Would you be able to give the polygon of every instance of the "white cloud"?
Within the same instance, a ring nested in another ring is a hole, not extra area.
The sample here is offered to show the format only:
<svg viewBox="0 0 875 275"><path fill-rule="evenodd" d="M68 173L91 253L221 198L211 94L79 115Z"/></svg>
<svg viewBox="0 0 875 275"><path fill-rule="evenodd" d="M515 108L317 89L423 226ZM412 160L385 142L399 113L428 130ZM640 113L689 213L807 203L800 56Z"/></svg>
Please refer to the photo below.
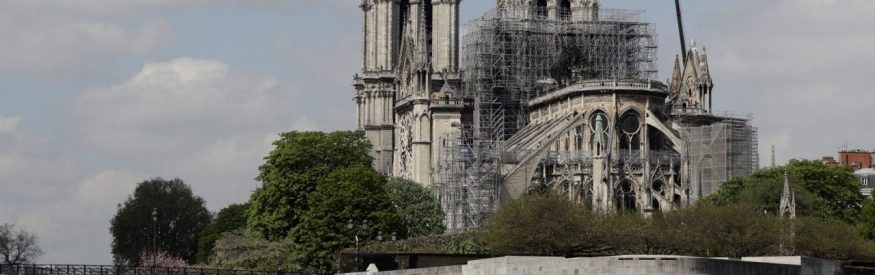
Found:
<svg viewBox="0 0 875 275"><path fill-rule="evenodd" d="M119 85L93 90L86 93L75 102L72 112L82 125L80 131L83 141L98 150L120 156L136 155L146 159L153 156L159 158L166 154L181 155L189 154L200 148L192 144L208 144L218 142L226 138L242 138L256 131L258 138L265 133L281 131L276 125L286 125L295 119L294 105L299 103L296 97L302 94L281 85L272 77L249 76L232 72L226 63L214 60L199 60L185 57L166 62L146 63L140 72Z"/></svg>
<svg viewBox="0 0 875 275"><path fill-rule="evenodd" d="M130 193L134 190L135 184L143 180L143 176L128 171L108 170L97 174L81 181L70 191L70 195L60 200L47 200L28 209L23 209L18 213L17 224L23 228L35 232L40 238L39 243L48 254L42 259L54 263L66 263L83 261L82 251L87 251L92 256L83 258L93 261L84 263L108 263L106 259L98 262L97 257L103 258L110 254L111 235L109 233L109 220L115 213L117 204L123 202Z"/></svg>
<svg viewBox="0 0 875 275"><path fill-rule="evenodd" d="M19 123L20 123L21 119L20 117L8 117L0 116L0 135L5 134L9 134L13 132L17 128Z"/></svg>
<svg viewBox="0 0 875 275"><path fill-rule="evenodd" d="M261 0L250 1L218 0L67 0L60 1L46 0L21 0L17 1L0 1L0 37L5 42L0 44L0 74L21 78L50 79L79 79L87 77L97 78L103 75L113 73L112 68L121 59L149 56L171 40L174 33L173 28L168 22L166 11L183 12L213 10L222 8L238 10L249 9L264 12L280 12L288 14L303 10L335 11L340 7L355 7L355 0L307 1Z"/></svg>
<svg viewBox="0 0 875 275"><path fill-rule="evenodd" d="M872 129L865 124L875 116L869 82L875 69L875 52L870 49L875 43L875 29L870 15L875 13L875 2L862 0L838 1L811 0L807 1L786 0L774 1L744 0L704 16L694 27L704 34L699 40L707 45L712 71L716 81L715 98L716 108L755 113L755 123L760 129L760 144L762 165L768 164L771 145L778 145L778 162L784 162L791 158L815 158L836 154L837 145L845 140L860 146L872 146Z"/></svg>
<svg viewBox="0 0 875 275"><path fill-rule="evenodd" d="M308 116L305 115L298 117L292 124L291 130L301 131L311 131L318 130L317 123L311 118Z"/></svg>
<svg viewBox="0 0 875 275"><path fill-rule="evenodd" d="M132 23L122 24L102 17L75 13L76 8L62 9L56 6L43 4L48 1L3 1L0 5L0 36L5 42L0 44L0 73L22 77L52 79L75 78L89 76L101 71L115 59L131 55L142 54L158 48L170 36L171 28L165 21L152 18L145 19L131 18ZM67 3L52 1L53 4Z"/></svg>
<svg viewBox="0 0 875 275"><path fill-rule="evenodd" d="M275 136L280 132L290 130L282 126L291 124L315 129L314 123L297 109L307 104L307 94L282 85L274 77L246 75L236 72L222 61L183 57L165 62L146 63L140 71L120 84L90 91L76 100L70 111L79 125L76 139L89 151L100 154L127 167L145 167L149 174L166 178L179 177L194 187L194 191L205 197L214 211L232 202L245 201L255 186L254 180L263 157L271 148L270 143L263 142L265 136Z"/></svg>
<svg viewBox="0 0 875 275"><path fill-rule="evenodd" d="M13 222L38 234L46 254L40 261L106 264L111 262L108 226L117 204L123 202L136 183L152 177L181 178L192 187L194 193L204 198L211 210L216 211L229 204L245 201L257 184L254 179L263 160L279 132L291 130L288 126L315 129L317 124L299 109L308 102L308 94L282 84L272 76L241 74L222 61L183 57L164 62L148 62L136 73L117 84L88 91L72 100L68 108L58 114L68 127L39 130L17 128L18 118L1 118L0 125L10 133L0 137L0 206L3 222Z"/></svg>

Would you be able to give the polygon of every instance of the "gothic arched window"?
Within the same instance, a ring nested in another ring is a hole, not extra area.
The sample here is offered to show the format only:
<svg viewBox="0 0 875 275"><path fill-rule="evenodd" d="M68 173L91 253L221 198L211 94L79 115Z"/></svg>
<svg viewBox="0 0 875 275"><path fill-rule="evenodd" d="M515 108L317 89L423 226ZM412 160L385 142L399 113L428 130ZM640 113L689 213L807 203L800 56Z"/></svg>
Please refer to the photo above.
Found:
<svg viewBox="0 0 875 275"><path fill-rule="evenodd" d="M635 111L629 111L620 118L620 149L628 151L630 155L633 150L640 150L640 144L641 122L640 117Z"/></svg>
<svg viewBox="0 0 875 275"><path fill-rule="evenodd" d="M597 112L592 115L589 122L590 126L591 135L590 136L590 152L595 156L600 156L604 154L608 147L608 136L609 122L606 115L601 112Z"/></svg>
<svg viewBox="0 0 875 275"><path fill-rule="evenodd" d="M558 16L561 20L569 20L571 17L571 12L572 14L571 8L571 4L570 0L563 0L560 2Z"/></svg>
<svg viewBox="0 0 875 275"><path fill-rule="evenodd" d="M535 8L535 13L537 18L547 18L548 16L547 0L537 0L537 2Z"/></svg>
<svg viewBox="0 0 875 275"><path fill-rule="evenodd" d="M616 200L616 205L617 209L621 212L635 212L637 208L636 197L635 191L633 187L633 183L629 180L625 180L620 183L616 190L615 196Z"/></svg>

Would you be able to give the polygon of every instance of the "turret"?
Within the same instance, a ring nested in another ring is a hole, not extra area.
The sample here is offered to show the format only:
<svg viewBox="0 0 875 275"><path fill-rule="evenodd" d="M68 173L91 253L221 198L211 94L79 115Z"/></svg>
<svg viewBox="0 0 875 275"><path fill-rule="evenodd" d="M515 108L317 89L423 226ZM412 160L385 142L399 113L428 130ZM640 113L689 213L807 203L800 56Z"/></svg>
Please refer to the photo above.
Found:
<svg viewBox="0 0 875 275"><path fill-rule="evenodd" d="M710 73L706 50L697 48L695 41L692 41L690 50L687 51L684 65L682 70L675 69L670 85L672 88L671 92L673 96L672 100L673 108L676 113L686 113L703 114L712 112L712 94L714 86ZM676 59L676 66L680 65Z"/></svg>
<svg viewBox="0 0 875 275"><path fill-rule="evenodd" d="M462 0L431 0L432 6L432 59L432 67L434 72L445 72L454 73L458 72L459 48L459 5Z"/></svg>
<svg viewBox="0 0 875 275"><path fill-rule="evenodd" d="M397 62L396 60L400 43L401 21L401 4L396 0L362 0L360 7L363 12L363 67L364 71L388 71L392 70Z"/></svg>

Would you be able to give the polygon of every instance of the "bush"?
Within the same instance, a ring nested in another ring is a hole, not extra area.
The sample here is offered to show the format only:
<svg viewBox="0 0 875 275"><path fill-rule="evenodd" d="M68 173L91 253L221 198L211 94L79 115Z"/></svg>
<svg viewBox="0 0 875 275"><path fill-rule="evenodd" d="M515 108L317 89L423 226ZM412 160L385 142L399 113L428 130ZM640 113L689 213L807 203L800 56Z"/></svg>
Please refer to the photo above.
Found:
<svg viewBox="0 0 875 275"><path fill-rule="evenodd" d="M703 205L674 212L654 213L649 219L638 213L611 215L596 215L556 194L542 195L528 195L507 204L489 221L478 236L489 253L501 255L585 256L592 255L641 254L678 254L713 257L717 256L728 257L759 256L779 253L782 222L775 216L764 213L751 206L734 204L725 206Z"/></svg>
<svg viewBox="0 0 875 275"><path fill-rule="evenodd" d="M248 204L233 204L220 210L215 219L202 231L198 240L198 250L196 256L197 263L205 263L212 254L215 243L221 236L222 233L228 232L246 227L246 219L245 212L249 205Z"/></svg>
<svg viewBox="0 0 875 275"><path fill-rule="evenodd" d="M854 226L832 220L827 220L816 218L800 218L794 224L795 230L794 243L795 253L811 257L844 260L871 260L875 259L875 247L872 242L865 240Z"/></svg>
<svg viewBox="0 0 875 275"><path fill-rule="evenodd" d="M403 240L379 242L371 243L363 246L358 250L363 253L408 253L431 254L453 254L476 255L487 254L488 252L478 238L476 233L472 232L467 233L425 236L417 237ZM355 248L348 248L344 251L350 253L355 252Z"/></svg>
<svg viewBox="0 0 875 275"><path fill-rule="evenodd" d="M489 220L479 235L480 239L489 251L496 254L532 255L551 256L569 256L589 253L603 249L603 233L604 229L598 218L579 206L559 195L551 193L541 195L531 194L510 202L503 206L496 216Z"/></svg>
<svg viewBox="0 0 875 275"><path fill-rule="evenodd" d="M390 178L386 184L386 190L395 208L397 209L402 221L408 232L397 232L405 237L412 237L443 234L445 229L443 222L445 216L437 199L429 190L420 184L415 182L400 178Z"/></svg>
<svg viewBox="0 0 875 275"><path fill-rule="evenodd" d="M296 245L293 241L286 239L278 241L269 241L261 237L258 233L246 230L234 230L234 231L223 233L220 238L216 241L210 261L210 266L228 269L242 269L268 271L275 271L279 270L288 271L296 271L300 270L300 266L297 261L294 251L296 251Z"/></svg>
<svg viewBox="0 0 875 275"><path fill-rule="evenodd" d="M189 266L186 261L181 258L170 255L167 252L161 251L157 253L144 253L141 258L140 262L142 267L149 267L172 268L185 268Z"/></svg>

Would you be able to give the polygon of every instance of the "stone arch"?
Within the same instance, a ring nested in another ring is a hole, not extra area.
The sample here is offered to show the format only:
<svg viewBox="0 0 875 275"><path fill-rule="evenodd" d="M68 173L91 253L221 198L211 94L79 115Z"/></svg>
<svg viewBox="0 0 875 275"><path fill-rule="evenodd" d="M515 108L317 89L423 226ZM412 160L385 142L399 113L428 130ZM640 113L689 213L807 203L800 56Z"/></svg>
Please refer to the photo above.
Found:
<svg viewBox="0 0 875 275"><path fill-rule="evenodd" d="M588 122L590 134L589 137L589 150L593 156L599 156L605 153L610 148L609 137L609 131L611 123L609 118L605 112L601 110L595 110L589 117Z"/></svg>
<svg viewBox="0 0 875 275"><path fill-rule="evenodd" d="M665 182L660 179L658 179L651 182L650 188L653 193L661 195L662 197L666 197L666 191L667 187L665 183Z"/></svg>
<svg viewBox="0 0 875 275"><path fill-rule="evenodd" d="M572 16L571 1L569 0L560 0L558 8L558 15L557 17L561 20L570 20Z"/></svg>
<svg viewBox="0 0 875 275"><path fill-rule="evenodd" d="M547 0L535 0L534 11L535 17L543 19L548 17L549 15Z"/></svg>
<svg viewBox="0 0 875 275"><path fill-rule="evenodd" d="M647 125L648 132L647 133L648 144L651 151L662 151L669 150L671 147L668 140L662 132L652 126Z"/></svg>
<svg viewBox="0 0 875 275"><path fill-rule="evenodd" d="M614 197L615 201L615 205L618 211L623 212L636 212L638 207L637 202L636 184L631 180L625 179L620 181L615 188Z"/></svg>
<svg viewBox="0 0 875 275"><path fill-rule="evenodd" d="M621 150L630 151L641 149L641 138L644 125L642 117L638 111L634 109L629 109L620 116L618 124L619 131L617 131L620 147Z"/></svg>
<svg viewBox="0 0 875 275"><path fill-rule="evenodd" d="M649 184L648 191L650 199L650 206L652 210L657 210L662 208L661 200L659 198L666 200L668 200L667 193L666 191L667 187L664 181L660 179L656 179Z"/></svg>
<svg viewBox="0 0 875 275"><path fill-rule="evenodd" d="M429 116L426 114L421 114L417 119L417 132L418 136L417 137L419 141L427 141L431 139L431 125Z"/></svg>
<svg viewBox="0 0 875 275"><path fill-rule="evenodd" d="M593 179L585 179L581 184L579 192L577 194L576 200L590 210L592 208L593 198Z"/></svg>

